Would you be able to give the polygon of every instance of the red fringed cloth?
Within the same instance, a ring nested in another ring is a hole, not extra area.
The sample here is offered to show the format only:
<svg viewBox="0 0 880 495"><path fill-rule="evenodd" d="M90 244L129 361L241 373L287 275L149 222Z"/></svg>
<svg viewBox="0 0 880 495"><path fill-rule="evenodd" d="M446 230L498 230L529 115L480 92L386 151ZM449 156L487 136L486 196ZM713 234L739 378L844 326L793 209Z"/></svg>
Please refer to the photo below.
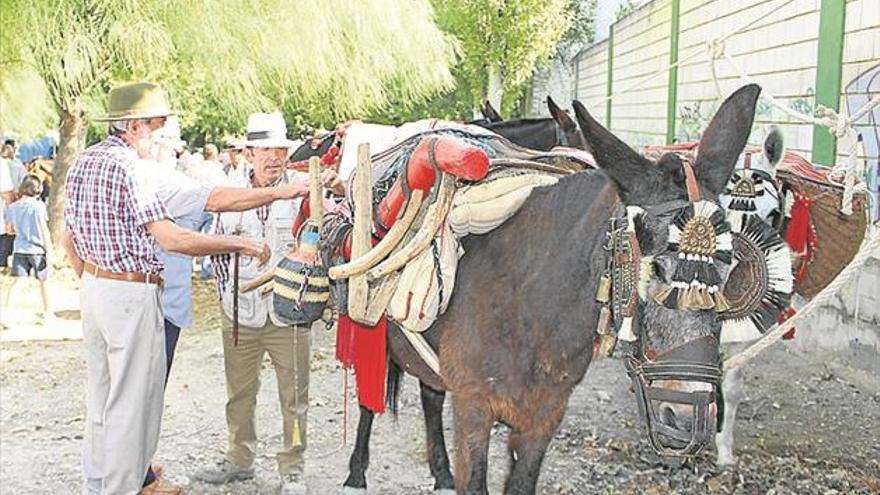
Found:
<svg viewBox="0 0 880 495"><path fill-rule="evenodd" d="M386 319L384 315L375 326L370 327L351 320L347 315L340 315L337 326L336 356L345 368L354 368L356 380L359 404L376 413L385 413L385 395L387 356L387 332Z"/></svg>
<svg viewBox="0 0 880 495"><path fill-rule="evenodd" d="M789 307L780 315L777 321L780 325L795 315L797 311L793 307ZM787 331L782 337L783 340L792 340L795 336L797 328L793 327Z"/></svg>
<svg viewBox="0 0 880 495"><path fill-rule="evenodd" d="M791 211L791 217L785 233L785 239L795 257L795 281L800 282L806 275L808 266L814 257L816 245L816 232L810 213L811 199L799 193L794 193L794 201Z"/></svg>

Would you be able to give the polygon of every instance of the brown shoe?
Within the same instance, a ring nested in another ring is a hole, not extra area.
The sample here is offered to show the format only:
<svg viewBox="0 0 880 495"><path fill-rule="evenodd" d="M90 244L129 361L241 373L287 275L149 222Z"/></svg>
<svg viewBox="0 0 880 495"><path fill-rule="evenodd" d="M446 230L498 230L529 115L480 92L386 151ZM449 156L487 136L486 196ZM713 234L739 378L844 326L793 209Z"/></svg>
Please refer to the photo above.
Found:
<svg viewBox="0 0 880 495"><path fill-rule="evenodd" d="M183 495L183 491L182 488L177 486L168 484L158 480L141 489L140 495Z"/></svg>

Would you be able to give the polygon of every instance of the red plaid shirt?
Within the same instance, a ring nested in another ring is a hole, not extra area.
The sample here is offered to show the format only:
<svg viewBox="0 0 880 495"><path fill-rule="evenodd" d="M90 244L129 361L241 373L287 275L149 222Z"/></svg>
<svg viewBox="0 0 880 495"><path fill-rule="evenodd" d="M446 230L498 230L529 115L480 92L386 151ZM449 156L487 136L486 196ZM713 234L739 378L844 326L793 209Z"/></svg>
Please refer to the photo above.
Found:
<svg viewBox="0 0 880 495"><path fill-rule="evenodd" d="M146 228L146 224L171 217L157 194L156 184L148 178L133 149L118 137L112 136L104 141L90 147L80 154L68 174L65 187L65 227L72 235L77 254L84 260L110 272L132 272L159 273L163 268L157 257L155 241Z"/></svg>

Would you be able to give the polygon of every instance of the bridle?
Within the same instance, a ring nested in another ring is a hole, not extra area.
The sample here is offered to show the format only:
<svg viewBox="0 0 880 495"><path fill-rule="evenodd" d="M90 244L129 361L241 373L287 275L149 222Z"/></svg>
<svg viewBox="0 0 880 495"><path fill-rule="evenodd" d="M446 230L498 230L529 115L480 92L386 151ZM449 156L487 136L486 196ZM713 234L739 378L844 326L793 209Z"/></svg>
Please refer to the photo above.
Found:
<svg viewBox="0 0 880 495"><path fill-rule="evenodd" d="M641 282L644 261L634 227L634 216L642 215L663 216L677 213L700 200L699 189L690 163L682 159L688 193L688 200L674 200L645 208L618 206L611 218L606 249L610 253L607 272L600 284L597 300L605 304L601 311L598 333L601 342L600 347L608 355L612 355L618 339L631 342L623 363L632 382L640 417L646 426L649 440L656 453L665 456L690 457L700 452L712 438L710 405L716 403L716 426L720 430L723 411L721 392L721 380L722 376L718 337L710 335L700 337L656 355L647 348L648 336L644 325L639 325L638 331L634 333L632 321L639 303L638 286ZM656 405L663 402L692 406L691 430L681 429L665 424ZM710 385L711 390L688 392L656 387L654 383L663 380L701 382Z"/></svg>

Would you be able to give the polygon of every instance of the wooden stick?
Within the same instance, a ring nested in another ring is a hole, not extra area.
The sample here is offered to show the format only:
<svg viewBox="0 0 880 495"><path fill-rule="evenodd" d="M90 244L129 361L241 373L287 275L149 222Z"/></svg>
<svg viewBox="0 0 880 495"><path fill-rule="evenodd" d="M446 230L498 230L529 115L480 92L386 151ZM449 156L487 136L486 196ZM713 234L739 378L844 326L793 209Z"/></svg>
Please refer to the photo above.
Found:
<svg viewBox="0 0 880 495"><path fill-rule="evenodd" d="M254 279L244 284L240 288L240 293L247 293L264 285L268 283L273 281L274 273L274 268L271 268Z"/></svg>
<svg viewBox="0 0 880 495"><path fill-rule="evenodd" d="M363 143L358 146L358 156L353 188L354 214L354 222L351 236L352 240L351 259L356 259L364 255L371 247L372 215L372 165L370 160L369 143ZM350 317L355 320L362 320L366 317L369 287L366 277L362 274L349 279L349 288L348 309Z"/></svg>
<svg viewBox="0 0 880 495"><path fill-rule="evenodd" d="M309 204L310 208L310 218L320 230L323 214L323 200L321 178L321 173L322 169L319 157L310 157L309 162L310 188Z"/></svg>

